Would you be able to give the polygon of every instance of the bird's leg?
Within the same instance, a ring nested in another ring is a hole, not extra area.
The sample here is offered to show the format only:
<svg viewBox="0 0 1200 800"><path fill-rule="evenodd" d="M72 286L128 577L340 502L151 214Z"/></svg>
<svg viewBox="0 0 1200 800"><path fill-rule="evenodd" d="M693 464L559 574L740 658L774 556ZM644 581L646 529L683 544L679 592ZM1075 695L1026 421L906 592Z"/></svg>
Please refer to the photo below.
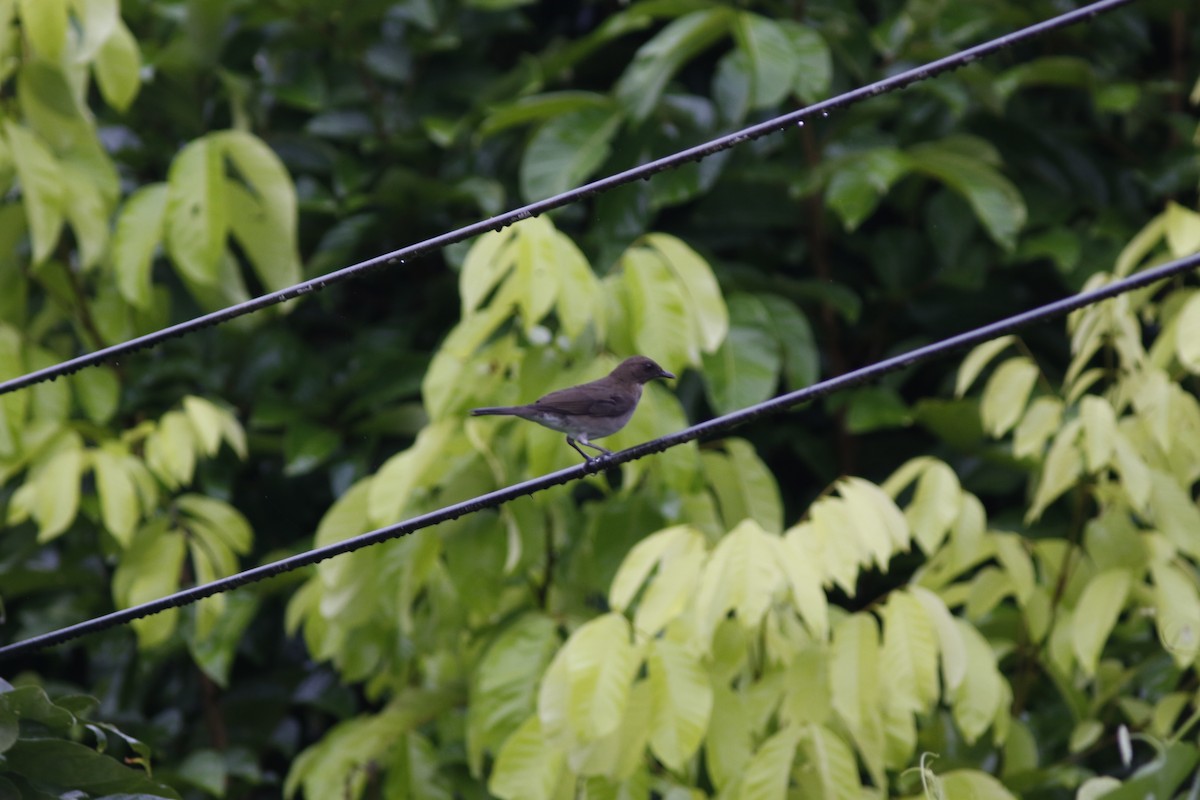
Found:
<svg viewBox="0 0 1200 800"><path fill-rule="evenodd" d="M609 455L613 452L601 446L587 441L583 439L576 439L568 435L566 438L567 443L575 449L578 453L584 457L587 463L595 459L580 449L579 444L596 449L603 454Z"/></svg>

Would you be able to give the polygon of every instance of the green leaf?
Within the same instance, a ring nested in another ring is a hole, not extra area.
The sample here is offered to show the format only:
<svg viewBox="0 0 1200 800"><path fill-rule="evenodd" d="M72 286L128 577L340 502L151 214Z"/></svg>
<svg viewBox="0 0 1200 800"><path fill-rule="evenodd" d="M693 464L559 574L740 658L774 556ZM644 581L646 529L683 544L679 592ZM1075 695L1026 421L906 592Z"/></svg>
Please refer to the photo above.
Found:
<svg viewBox="0 0 1200 800"><path fill-rule="evenodd" d="M630 689L641 659L631 643L629 624L622 615L610 613L587 622L574 632L562 650L569 677L569 687L567 713L568 724L577 737L585 741L601 737L616 729L624 715Z"/></svg>
<svg viewBox="0 0 1200 800"><path fill-rule="evenodd" d="M1165 235L1171 255L1176 258L1181 258L1195 253L1200 250L1200 214L1173 202L1169 202L1165 211L1166 223Z"/></svg>
<svg viewBox="0 0 1200 800"><path fill-rule="evenodd" d="M643 240L649 247L658 252L677 280L683 287L698 351L713 353L724 340L729 330L729 312L716 279L708 263L696 252L676 237L659 233L646 234Z"/></svg>
<svg viewBox="0 0 1200 800"><path fill-rule="evenodd" d="M1055 397L1046 396L1037 398L1029 405L1024 416L1015 428L1013 439L1013 455L1019 458L1035 457L1040 459L1047 441L1061 425L1063 406L1062 401Z"/></svg>
<svg viewBox="0 0 1200 800"><path fill-rule="evenodd" d="M19 10L23 30L33 48L41 58L52 64L60 63L63 49L67 42L68 20L67 6L68 0L19 0Z"/></svg>
<svg viewBox="0 0 1200 800"><path fill-rule="evenodd" d="M706 379L706 389L711 404L719 413L728 413L763 401L773 396L778 385L783 359L779 342L770 332L771 321L766 308L755 296L739 293L731 296L728 301L731 324L729 334L715 354L703 356L703 369Z"/></svg>
<svg viewBox="0 0 1200 800"><path fill-rule="evenodd" d="M623 281L628 290L633 335L638 352L651 358L669 370L680 371L683 365L696 362L697 356L685 289L672 273L659 253L644 247L634 247L625 252L621 259Z"/></svg>
<svg viewBox="0 0 1200 800"><path fill-rule="evenodd" d="M105 366L95 366L81 371L71 376L75 395L88 419L100 425L106 424L116 412L119 404L121 387L116 373L112 368Z"/></svg>
<svg viewBox="0 0 1200 800"><path fill-rule="evenodd" d="M1016 187L993 167L981 159L963 154L944 142L919 145L910 149L908 153L913 169L923 172L943 182L966 199L993 240L1008 251L1015 246L1016 236L1024 225L1027 217L1025 203Z"/></svg>
<svg viewBox="0 0 1200 800"><path fill-rule="evenodd" d="M140 88L141 56L136 39L122 21L118 19L116 27L104 41L98 52L94 66L97 84L105 101L120 113L128 110Z"/></svg>
<svg viewBox="0 0 1200 800"><path fill-rule="evenodd" d="M822 98L828 93L832 78L832 59L829 47L815 29L802 25L791 20L782 20L779 24L789 40L789 45L797 64L794 90L805 102L812 103Z"/></svg>
<svg viewBox="0 0 1200 800"><path fill-rule="evenodd" d="M650 747L656 757L672 770L682 770L685 764L698 749L708 727L713 701L713 693L708 676L698 658L683 646L662 637L652 643L648 663L652 707L651 716Z"/></svg>
<svg viewBox="0 0 1200 800"><path fill-rule="evenodd" d="M897 390L887 386L870 386L852 390L846 396L847 410L845 421L847 430L857 435L878 431L905 427L911 424L914 417Z"/></svg>
<svg viewBox="0 0 1200 800"><path fill-rule="evenodd" d="M1042 465L1042 472L1033 501L1026 515L1026 521L1036 520L1049 505L1070 488L1075 485L1083 470L1083 458L1077 444L1082 424L1077 420L1071 420L1060 429L1049 449ZM1119 462L1121 457L1121 439L1118 437L1117 450Z"/></svg>
<svg viewBox="0 0 1200 800"><path fill-rule="evenodd" d="M870 771L877 772L882 768L883 732L881 723L882 693L879 633L875 620L870 614L858 613L845 618L833 628L830 662L831 696L833 707L851 734Z"/></svg>
<svg viewBox="0 0 1200 800"><path fill-rule="evenodd" d="M342 438L337 432L326 427L303 422L288 426L284 439L284 474L291 477L307 474L325 462L336 450L342 442Z"/></svg>
<svg viewBox="0 0 1200 800"><path fill-rule="evenodd" d="M133 545L126 550L114 574L112 586L114 599L119 607L125 608L161 598L177 590L186 552L185 537L177 530L167 530L164 523L152 522L144 526L135 537ZM179 609L172 608L151 616L135 620L131 624L137 635L140 647L148 649L163 643L173 634L178 620Z"/></svg>
<svg viewBox="0 0 1200 800"><path fill-rule="evenodd" d="M75 518L79 508L81 475L83 468L83 452L76 446L61 451L52 456L43 464L39 465L32 480L36 493L33 515L39 526L38 540L41 544L50 541L65 532Z"/></svg>
<svg viewBox="0 0 1200 800"><path fill-rule="evenodd" d="M741 786L737 796L738 800L784 800L787 796L788 779L794 759L800 735L795 729L787 728L778 732L763 742L747 765L741 777Z"/></svg>
<svg viewBox="0 0 1200 800"><path fill-rule="evenodd" d="M1190 572L1186 572L1176 563L1151 563L1151 570L1154 586L1155 623L1160 641L1165 649L1180 668L1193 663L1200 652L1200 596Z"/></svg>
<svg viewBox="0 0 1200 800"><path fill-rule="evenodd" d="M239 184L227 182L224 192L229 211L229 229L249 261L256 275L265 288L271 291L282 290L302 280L300 259L295 240L288 231L280 226L276 215L267 212L263 204Z"/></svg>
<svg viewBox="0 0 1200 800"><path fill-rule="evenodd" d="M964 637L955 620L940 597L922 586L912 586L909 590L923 606L933 623L938 635L938 642L941 659L943 691L948 694L959 689L966 675L967 665L967 652Z"/></svg>
<svg viewBox="0 0 1200 800"><path fill-rule="evenodd" d="M101 505L101 516L105 527L124 548L129 548L141 514L141 509L135 485L125 466L125 459L129 458L128 454L120 451L117 445L106 445L91 452L91 458Z"/></svg>
<svg viewBox="0 0 1200 800"><path fill-rule="evenodd" d="M218 280L228 227L226 185L222 161L222 148L210 138L201 138L185 146L175 158L168 173L168 191L165 215L165 242L167 251L182 274L200 286L214 285Z"/></svg>
<svg viewBox="0 0 1200 800"><path fill-rule="evenodd" d="M886 703L908 713L923 714L937 703L940 691L938 675L938 648L937 635L933 623L921 602L910 593L897 591L891 593L883 613L883 644L880 655L882 675L886 676Z"/></svg>
<svg viewBox="0 0 1200 800"><path fill-rule="evenodd" d="M545 93L519 98L511 102L491 108L478 129L478 135L484 139L512 127L545 121L587 109L600 109L611 108L611 100L605 95L594 92L576 91L563 91Z"/></svg>
<svg viewBox="0 0 1200 800"><path fill-rule="evenodd" d="M1011 693L1000 674L996 665L996 658L989 643L974 627L964 620L954 619L966 648L966 668L963 680L952 693L952 709L955 720L968 744L973 744L1005 711Z"/></svg>
<svg viewBox="0 0 1200 800"><path fill-rule="evenodd" d="M1192 296L1185 304L1176 318L1175 329L1175 352L1182 366L1193 374L1200 374L1200 292Z"/></svg>
<svg viewBox="0 0 1200 800"><path fill-rule="evenodd" d="M560 284L556 301L555 310L562 331L571 339L580 336L590 323L595 326L597 338L603 340L606 330L606 318L596 301L602 291L598 280L583 254L571 239L563 234L557 232L555 237Z"/></svg>
<svg viewBox="0 0 1200 800"><path fill-rule="evenodd" d="M1009 792L1001 782L991 775L975 770L960 769L949 772L939 777L943 794L947 798L972 798L972 800L1017 800L1016 796Z"/></svg>
<svg viewBox="0 0 1200 800"><path fill-rule="evenodd" d="M35 135L10 119L4 127L23 195L23 204L33 243L33 264L40 264L48 258L57 244L62 229L66 187L63 171L57 159ZM32 5L41 0L25 1ZM62 0L52 0L51 5Z"/></svg>
<svg viewBox="0 0 1200 800"><path fill-rule="evenodd" d="M714 700L708 732L704 739L704 755L706 771L716 787L722 790L739 777L752 755L752 723L742 693L734 691L722 683L716 683L714 690Z"/></svg>
<svg viewBox="0 0 1200 800"><path fill-rule="evenodd" d="M175 503L179 510L188 517L193 525L201 526L212 535L212 540L235 553L247 554L252 546L253 534L248 520L232 506L218 499L196 494L184 494L176 498ZM231 567L225 572L233 572Z"/></svg>
<svg viewBox="0 0 1200 800"><path fill-rule="evenodd" d="M167 204L168 188L166 184L157 183L144 186L130 195L118 216L112 242L111 257L118 287L122 296L131 304L143 310L149 309L153 301L150 276L155 250L163 239Z"/></svg>
<svg viewBox="0 0 1200 800"><path fill-rule="evenodd" d="M779 543L779 565L787 579L796 609L815 639L824 641L828 631L829 621L828 604L821 578L801 540L801 536L786 535Z"/></svg>
<svg viewBox="0 0 1200 800"><path fill-rule="evenodd" d="M1008 359L997 368L987 382L980 401L980 412L985 430L992 436L999 438L1008 432L1021 418L1040 373L1036 364L1025 356Z"/></svg>
<svg viewBox="0 0 1200 800"><path fill-rule="evenodd" d="M621 76L615 87L616 96L627 109L635 121L644 120L654 111L668 82L681 67L727 34L732 21L733 10L725 8L710 8L687 14L671 22L637 51L633 61Z"/></svg>
<svg viewBox="0 0 1200 800"><path fill-rule="evenodd" d="M530 335L554 306L558 293L560 274L557 266L558 244L558 233L545 217L526 220L517 225L516 258L516 268L506 289L515 292L526 334Z"/></svg>
<svg viewBox="0 0 1200 800"><path fill-rule="evenodd" d="M507 625L490 645L471 676L470 695L467 710L466 733L468 761L473 776L482 775L484 752L497 752L500 746L536 708L538 685L560 642L554 621L539 613L527 613Z"/></svg>
<svg viewBox="0 0 1200 800"><path fill-rule="evenodd" d="M462 315L464 319L481 306L482 302L515 266L516 249L512 246L516 233L516 228L511 226L503 230L485 233L476 238L464 259L459 278L459 290L462 301Z"/></svg>
<svg viewBox="0 0 1200 800"><path fill-rule="evenodd" d="M68 796L73 792L85 792L92 796L124 795L145 798L180 798L174 790L149 778L139 769L129 768L117 760L79 743L57 739L24 739L17 742L5 754L7 771L11 771L44 788L54 788L54 795Z"/></svg>
<svg viewBox="0 0 1200 800"><path fill-rule="evenodd" d="M702 452L701 457L706 481L717 496L725 526L732 527L746 519L753 519L766 530L777 532L782 529L782 506L774 477L757 456L751 444L739 439L730 439L725 442L726 455L714 450Z"/></svg>
<svg viewBox="0 0 1200 800"><path fill-rule="evenodd" d="M780 25L765 17L744 11L738 12L734 20L733 32L739 47L745 54L750 64L753 90L752 108L759 109L774 106L786 97L800 68L800 63L787 36Z"/></svg>
<svg viewBox="0 0 1200 800"><path fill-rule="evenodd" d="M929 461L920 473L912 499L904 513L914 537L928 556L936 551L959 514L963 495L956 475L947 465L939 461Z"/></svg>
<svg viewBox="0 0 1200 800"><path fill-rule="evenodd" d="M1075 608L1073 624L1070 630L1073 649L1080 667L1086 676L1094 675L1099 657L1104 645L1108 639L1127 598L1131 584L1131 575L1127 569L1117 568L1101 572L1093 577L1084 589Z"/></svg>
<svg viewBox="0 0 1200 800"><path fill-rule="evenodd" d="M796 390L814 383L819 378L820 364L820 355L812 328L807 318L793 302L779 295L763 294L758 296L770 320L771 329L775 334L781 346L783 358L783 372L789 389Z"/></svg>
<svg viewBox="0 0 1200 800"><path fill-rule="evenodd" d="M1032 59L1007 70L997 76L993 85L994 90L1003 101L1007 101L1012 94L1023 88L1031 86L1063 86L1090 89L1096 81L1093 65L1083 58L1064 56L1053 56Z"/></svg>
<svg viewBox="0 0 1200 800"><path fill-rule="evenodd" d="M1080 402L1080 416L1083 427L1083 449L1087 471L1093 473L1098 472L1108 466L1114 455L1117 430L1117 421L1115 412L1106 399L1092 395L1085 395Z"/></svg>
<svg viewBox="0 0 1200 800"><path fill-rule="evenodd" d="M748 519L741 522L720 541L708 561L695 600L700 641L711 648L712 634L732 610L739 624L747 631L757 630L778 589L784 588L784 576L777 560L777 549L772 535L768 534L754 521Z"/></svg>
<svg viewBox="0 0 1200 800"><path fill-rule="evenodd" d="M500 750L493 770L488 782L488 792L504 800L549 800L556 796L556 788L564 776L565 757L562 750L546 741L538 717L533 714L509 737Z"/></svg>
<svg viewBox="0 0 1200 800"><path fill-rule="evenodd" d="M63 193L63 208L66 218L70 222L78 249L80 268L87 271L96 264L104 254L109 242L109 220L110 210L107 203L86 169L70 162L64 162L61 166L62 181L71 189Z"/></svg>
<svg viewBox="0 0 1200 800"><path fill-rule="evenodd" d="M623 113L614 107L586 107L551 119L536 132L521 159L520 184L523 197L531 203L566 191L586 181L603 164L610 154L610 144L623 119Z"/></svg>
<svg viewBox="0 0 1200 800"><path fill-rule="evenodd" d="M249 590L234 590L223 594L223 607L205 636L199 636L199 630L188 638L189 650L196 663L210 679L223 688L230 688L229 675L240 645L246 630L255 619L261 605L258 597Z"/></svg>
<svg viewBox="0 0 1200 800"><path fill-rule="evenodd" d="M670 559L699 548L703 549L703 537L699 532L687 525L680 525L661 530L642 539L627 553L612 581L608 596L609 605L615 610L623 612L631 606L635 597L652 571Z"/></svg>
<svg viewBox="0 0 1200 800"><path fill-rule="evenodd" d="M261 212L270 222L268 228L279 233L287 246L295 248L297 217L297 200L294 186L282 161L262 140L244 131L230 130L213 134L209 139L211 145L227 158L232 165L234 173L257 200Z"/></svg>
<svg viewBox="0 0 1200 800"><path fill-rule="evenodd" d="M800 741L801 760L795 771L796 780L805 797L826 798L830 800L853 800L862 796L863 789L859 777L859 772L853 751L838 735L821 725L805 725Z"/></svg>
<svg viewBox="0 0 1200 800"><path fill-rule="evenodd" d="M826 203L841 219L846 231L852 232L873 213L882 198L896 182L912 168L911 160L902 152L894 148L884 147L858 153L837 163L831 176L826 191Z"/></svg>

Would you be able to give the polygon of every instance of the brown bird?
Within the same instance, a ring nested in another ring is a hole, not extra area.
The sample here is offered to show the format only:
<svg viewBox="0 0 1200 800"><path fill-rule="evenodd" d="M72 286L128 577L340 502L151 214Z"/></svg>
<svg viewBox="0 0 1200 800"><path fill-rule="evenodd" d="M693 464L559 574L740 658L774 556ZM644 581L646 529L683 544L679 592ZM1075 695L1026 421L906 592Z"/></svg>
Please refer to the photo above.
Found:
<svg viewBox="0 0 1200 800"><path fill-rule="evenodd" d="M476 408L471 411L471 415L508 415L520 417L566 434L566 441L589 462L593 459L577 445L583 445L607 454L612 452L590 441L616 433L628 423L642 395L643 384L658 378L676 378L651 359L643 356L633 356L624 360L606 377L587 383L549 393L532 404L517 406Z"/></svg>

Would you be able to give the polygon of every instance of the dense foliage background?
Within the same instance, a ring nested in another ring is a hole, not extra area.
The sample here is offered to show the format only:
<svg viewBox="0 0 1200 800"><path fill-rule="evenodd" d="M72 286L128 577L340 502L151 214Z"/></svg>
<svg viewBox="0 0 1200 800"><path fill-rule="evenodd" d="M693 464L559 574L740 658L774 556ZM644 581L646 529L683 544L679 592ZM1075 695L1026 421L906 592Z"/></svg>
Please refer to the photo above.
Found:
<svg viewBox="0 0 1200 800"><path fill-rule="evenodd" d="M1200 300L1187 277L997 343L740 429L737 437L673 450L580 483L0 666L0 796L333 797L1173 797L1196 791L1200 610L1200 404ZM1200 28L1188 4L1142 0L942 76L507 229L64 379L0 397L0 640L6 643L341 538L578 461L557 435L534 426L465 418L470 406L514 402L604 373L619 357L643 351L681 377L651 389L634 422L608 445L626 446L1200 248L1195 84ZM940 57L1064 11L1061 2L524 2L520 0L0 0L0 378L11 377L387 251Z"/></svg>

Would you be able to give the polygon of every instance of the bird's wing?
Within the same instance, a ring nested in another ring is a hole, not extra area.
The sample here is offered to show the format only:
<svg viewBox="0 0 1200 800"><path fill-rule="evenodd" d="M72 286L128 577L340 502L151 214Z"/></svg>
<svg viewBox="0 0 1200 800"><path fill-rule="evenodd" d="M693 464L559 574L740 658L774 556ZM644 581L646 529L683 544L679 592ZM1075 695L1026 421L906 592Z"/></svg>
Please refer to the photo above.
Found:
<svg viewBox="0 0 1200 800"><path fill-rule="evenodd" d="M628 412L636 404L638 397L627 392L609 391L599 391L587 385L553 392L539 399L534 405L537 409L567 415L620 416Z"/></svg>

